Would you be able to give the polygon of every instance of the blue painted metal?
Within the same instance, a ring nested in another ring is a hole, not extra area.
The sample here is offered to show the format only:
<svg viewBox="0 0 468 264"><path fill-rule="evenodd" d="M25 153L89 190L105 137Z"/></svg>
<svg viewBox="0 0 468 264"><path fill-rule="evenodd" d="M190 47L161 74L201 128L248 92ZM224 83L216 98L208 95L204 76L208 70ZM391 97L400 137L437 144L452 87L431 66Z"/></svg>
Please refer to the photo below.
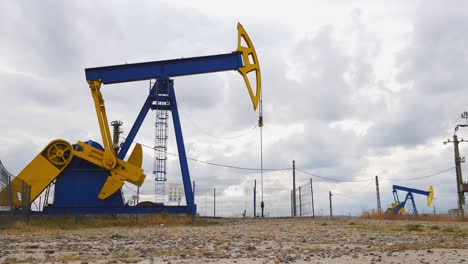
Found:
<svg viewBox="0 0 468 264"><path fill-rule="evenodd" d="M198 74L208 73L231 70L236 70L244 66L241 52L234 52L225 54L187 58L159 61L140 63L126 64L111 66L91 68L85 69L86 77L87 81L96 80L100 80L105 84L117 83L155 79Z"/></svg>
<svg viewBox="0 0 468 264"><path fill-rule="evenodd" d="M393 185L393 192L394 200L397 205L394 209L393 207L393 213L395 214L399 214L401 209L405 208L407 201L411 201L411 202L413 209L413 214L417 215L418 213L416 205L414 199L413 193L420 194L420 195L429 196L430 192L406 187L403 186ZM400 202L397 191L402 191L407 192L405 199L401 202Z"/></svg>
<svg viewBox="0 0 468 264"><path fill-rule="evenodd" d="M177 105L176 97L173 85L173 80L167 80L168 89L171 100L171 110L176 139L179 156L179 160L182 176L186 201L189 212L195 214L196 210L190 177L184 143L182 131Z"/></svg>
<svg viewBox="0 0 468 264"><path fill-rule="evenodd" d="M403 191L408 192L419 194L426 196L428 196L430 192L417 189L411 188L395 185L393 185L393 190L399 190Z"/></svg>
<svg viewBox="0 0 468 264"><path fill-rule="evenodd" d="M67 167L55 181L54 198L54 203L44 208L44 213L48 213L52 211L57 212L65 212L79 207L94 208L103 208L120 207L124 206L124 200L121 191L115 193L105 200L97 199L101 189L108 177L110 172L82 159L75 156ZM102 146L98 143L93 141L89 141L85 143L103 151ZM72 147L76 148L76 144Z"/></svg>

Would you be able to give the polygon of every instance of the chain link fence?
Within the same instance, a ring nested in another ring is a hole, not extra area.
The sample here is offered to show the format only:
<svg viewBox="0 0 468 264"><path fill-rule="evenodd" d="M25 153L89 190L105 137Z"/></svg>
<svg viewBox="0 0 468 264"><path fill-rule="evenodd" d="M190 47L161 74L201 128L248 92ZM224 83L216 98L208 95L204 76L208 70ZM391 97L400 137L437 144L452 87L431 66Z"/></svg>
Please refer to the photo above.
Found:
<svg viewBox="0 0 468 264"><path fill-rule="evenodd" d="M307 184L302 185L296 188L295 193L295 203L293 203L294 198L292 190L291 193L291 216L308 216L315 217L316 215L315 209L313 187L313 183L311 179ZM295 209L294 207L295 204Z"/></svg>
<svg viewBox="0 0 468 264"><path fill-rule="evenodd" d="M20 179L12 177L14 176L8 172L0 160L0 212L1 216L10 215L29 214L30 210L30 198L31 188L29 184Z"/></svg>

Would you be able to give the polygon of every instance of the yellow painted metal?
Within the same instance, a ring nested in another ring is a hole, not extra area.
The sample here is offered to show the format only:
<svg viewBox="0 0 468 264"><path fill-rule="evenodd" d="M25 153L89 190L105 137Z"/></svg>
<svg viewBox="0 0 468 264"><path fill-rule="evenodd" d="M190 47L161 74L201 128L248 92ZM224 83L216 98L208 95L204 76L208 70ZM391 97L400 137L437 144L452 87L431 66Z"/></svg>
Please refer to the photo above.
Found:
<svg viewBox="0 0 468 264"><path fill-rule="evenodd" d="M137 143L129 158L127 162L134 165L138 167L142 167L143 159L142 145L138 143Z"/></svg>
<svg viewBox="0 0 468 264"><path fill-rule="evenodd" d="M104 100L100 91L101 86L102 84L101 80L95 80L91 81L88 81L89 87L90 87L95 106L97 116L103 143L104 151L103 162L101 167L111 170L117 165L117 158L114 151L112 139L108 123L105 107Z"/></svg>
<svg viewBox="0 0 468 264"><path fill-rule="evenodd" d="M428 193L429 191L429 195L427 197L427 204L429 207L432 203L434 198L434 192L432 184L429 188Z"/></svg>
<svg viewBox="0 0 468 264"><path fill-rule="evenodd" d="M405 214L405 212L406 212L404 207L402 208L400 208L399 213L400 214ZM391 203L392 208L396 208L400 203L399 203L393 202L395 203ZM393 212L393 210L390 211Z"/></svg>
<svg viewBox="0 0 468 264"><path fill-rule="evenodd" d="M145 176L141 167L142 161L142 152L141 145L138 144L134 149L131 155L134 163L128 162L118 159L116 159L117 165L109 172L111 173L101 190L98 196L101 199L105 199L120 189L125 180L138 186L142 185L146 176ZM78 142L79 150L73 151L74 155L90 162L100 167L104 168L104 158L105 152L80 141Z"/></svg>
<svg viewBox="0 0 468 264"><path fill-rule="evenodd" d="M24 191L25 187L30 189L29 198L28 203L34 201L44 190L66 167L73 157L73 150L71 144L63 140L54 140L47 145L13 180L11 183L12 199L14 206L20 206L25 195ZM10 190L10 187L4 189L0 195L0 200L2 204L5 198L9 201L9 197L5 197ZM24 186L23 183L24 183L29 186Z"/></svg>
<svg viewBox="0 0 468 264"><path fill-rule="evenodd" d="M116 168L111 171L111 175L107 179L103 186L99 195L98 196L99 199L105 199L120 189L124 183L125 180L138 186L142 185L145 179L145 175L143 173L143 169L118 159L118 164Z"/></svg>
<svg viewBox="0 0 468 264"><path fill-rule="evenodd" d="M261 76L260 67L257 55L254 46L247 33L243 27L239 22L237 26L238 32L238 46L237 51L242 52L242 56L244 64L244 67L238 69L238 72L242 75L252 101L254 109L255 111L257 108L260 100L261 94ZM254 94L251 84L248 78L248 73L254 71L255 71L256 83L256 90ZM246 41L245 42L246 46L242 44L242 40Z"/></svg>
<svg viewBox="0 0 468 264"><path fill-rule="evenodd" d="M126 162L117 158L113 148L113 144L108 123L104 101L100 89L102 84L101 80L88 81L88 82L93 98L103 143L104 151L92 147L82 142L77 143L81 147L81 151L74 151L75 155L88 161L100 167L110 170L111 174L106 181L98 197L101 199L105 199L120 189L125 181L131 182L136 185L141 186L145 178L142 167L143 156L141 144L136 145L130 157L128 162Z"/></svg>
<svg viewBox="0 0 468 264"><path fill-rule="evenodd" d="M100 150L78 140L77 145L79 146L78 150L74 150L74 155L78 157L88 161L102 168L105 168L104 161L104 151Z"/></svg>

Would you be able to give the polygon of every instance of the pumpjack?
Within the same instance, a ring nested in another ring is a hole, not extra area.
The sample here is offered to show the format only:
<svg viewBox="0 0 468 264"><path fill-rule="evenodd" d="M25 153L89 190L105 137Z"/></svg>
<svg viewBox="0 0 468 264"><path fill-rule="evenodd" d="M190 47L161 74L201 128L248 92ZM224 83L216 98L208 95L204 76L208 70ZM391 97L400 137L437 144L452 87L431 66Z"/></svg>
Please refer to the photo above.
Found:
<svg viewBox="0 0 468 264"><path fill-rule="evenodd" d="M405 208L407 201L411 201L414 216L419 214L418 213L414 199L413 194L417 194L422 195L427 197L427 204L429 207L432 203L434 198L434 193L433 188L434 187L430 186L428 191L420 190L397 185L393 185L393 189L394 203L392 203L392 208L388 208L387 211L397 215L406 214ZM404 200L400 202L398 195L398 191L407 192Z"/></svg>
<svg viewBox="0 0 468 264"><path fill-rule="evenodd" d="M261 94L261 77L259 61L253 44L240 22L237 26L238 32L238 43L236 51L224 54L168 60L109 66L85 69L86 80L91 92L100 129L103 145L93 141L79 141L73 145L62 139L52 141L23 169L11 183L10 188L5 188L0 194L0 205L10 198L14 206L22 205L20 193L23 182L30 186L29 203L33 201L52 184L55 184L53 203L45 206L42 213L55 214L111 214L142 213L158 213L158 212L195 214L196 210L180 121L174 85L174 77L225 71L236 70L242 75L255 111L258 106ZM129 206L125 204L121 187L125 181L141 187L146 177L142 168L143 157L142 146L136 143L129 157L125 160L128 152L149 110L159 109L171 111L175 133L186 203L180 206L164 206L164 204L153 204L149 206ZM120 150L114 149L101 88L103 85L156 79L131 129ZM251 71L255 73L256 85L253 91L248 75ZM7 193L12 189L13 195Z"/></svg>

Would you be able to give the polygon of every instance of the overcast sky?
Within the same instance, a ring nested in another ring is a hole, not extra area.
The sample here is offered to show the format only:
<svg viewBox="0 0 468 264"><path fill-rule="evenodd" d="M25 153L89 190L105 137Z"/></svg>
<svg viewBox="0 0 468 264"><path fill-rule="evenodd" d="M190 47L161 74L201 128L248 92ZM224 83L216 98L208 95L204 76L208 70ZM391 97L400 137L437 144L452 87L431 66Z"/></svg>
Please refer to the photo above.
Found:
<svg viewBox="0 0 468 264"><path fill-rule="evenodd" d="M468 5L466 1L230 1L167 1L0 1L0 115L0 160L11 173L16 174L30 162L48 142L60 138L73 142L91 139L101 142L92 98L85 80L84 68L91 67L226 53L237 49L237 21L243 24L255 45L262 70L264 114L263 147L264 168L290 168L293 159L302 171L347 182L328 181L300 172L296 173L298 185L306 184L313 177L317 212L328 215L328 191L334 192L334 214L356 215L376 208L374 177L379 174L382 206L385 210L393 200L392 185L396 184L426 190L433 184L436 194L435 207L440 214L457 207L455 170L419 180L413 179L449 169L454 166L453 145L441 143L452 136L456 124L466 123L459 115L468 110L466 88L468 77ZM235 71L174 78L188 156L202 161L251 168L260 167L260 129L252 130L258 120L258 112L254 112L241 76ZM192 178L197 184L196 203L201 214L212 214L213 187L217 190L217 214L226 216L239 215L244 209L252 215L253 181L257 178L258 188L257 197L261 197L259 171L229 169L188 161ZM148 94L149 81L102 86L109 120L123 120L125 137ZM267 215L290 215L290 191L292 187L292 170L264 172L264 197ZM144 148L144 169L148 177L141 191L145 199L152 199L154 185L152 148ZM148 145L154 145L154 113L150 113L135 141ZM177 157L168 156L168 179L169 183L181 183ZM417 197L418 210L428 213L434 209L425 205L425 197ZM177 153L172 128L170 124L169 153ZM126 183L125 196L130 199L135 186ZM461 156L465 155L468 148L461 144ZM459 130L458 135L468 137L468 131Z"/></svg>

